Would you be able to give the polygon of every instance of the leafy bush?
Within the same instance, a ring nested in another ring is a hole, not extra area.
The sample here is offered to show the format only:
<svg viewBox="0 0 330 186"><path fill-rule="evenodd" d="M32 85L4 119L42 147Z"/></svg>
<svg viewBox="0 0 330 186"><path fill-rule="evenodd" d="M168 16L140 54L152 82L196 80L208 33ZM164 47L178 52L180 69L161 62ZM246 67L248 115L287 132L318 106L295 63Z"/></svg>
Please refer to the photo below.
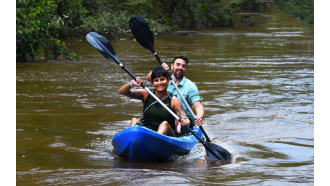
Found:
<svg viewBox="0 0 330 186"><path fill-rule="evenodd" d="M160 0L151 0L149 1L140 1L141 3L145 3L144 7L148 7L148 9L144 8L146 10L150 11L149 13L152 17L152 19L157 20L160 24L164 24L170 27L187 28L202 28L209 27L230 26L232 23L232 14L240 11L244 9L253 9L253 7L257 7L256 9L264 8L261 5L257 0L210 0L168 0L164 1Z"/></svg>
<svg viewBox="0 0 330 186"><path fill-rule="evenodd" d="M287 12L292 16L297 18L299 20L303 21L305 24L313 27L314 25L314 1L312 0L275 0L274 3L276 7L277 8L281 9Z"/></svg>
<svg viewBox="0 0 330 186"><path fill-rule="evenodd" d="M56 2L51 0L17 0L16 3L16 62L28 62L35 58L35 57L43 54L46 59L57 59L58 56L62 54L66 57L67 51L64 41L62 43L59 39L59 31L64 25L64 16L62 17L57 15L58 10L59 10Z"/></svg>
<svg viewBox="0 0 330 186"><path fill-rule="evenodd" d="M166 1L152 0L152 12L153 19L157 20L161 20L160 23L169 24L167 25L171 27L188 28L200 28L214 26L227 26L231 24L231 14L233 11L231 4L242 1L244 0L226 0L222 1L214 0L168 0Z"/></svg>

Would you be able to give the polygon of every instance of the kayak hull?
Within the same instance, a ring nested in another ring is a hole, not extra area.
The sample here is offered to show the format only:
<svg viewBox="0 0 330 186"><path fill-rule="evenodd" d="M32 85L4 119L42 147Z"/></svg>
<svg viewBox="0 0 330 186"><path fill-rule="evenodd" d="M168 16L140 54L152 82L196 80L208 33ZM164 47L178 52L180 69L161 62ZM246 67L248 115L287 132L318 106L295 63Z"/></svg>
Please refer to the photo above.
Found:
<svg viewBox="0 0 330 186"><path fill-rule="evenodd" d="M115 134L112 140L112 144L117 155L124 157L131 160L140 161L155 161L168 160L173 158L177 156L188 154L191 149L199 142L193 135L189 135L181 137L172 137L163 135L144 127L138 125L134 125L119 132ZM200 137L202 137L202 133L199 127L193 127L193 131Z"/></svg>

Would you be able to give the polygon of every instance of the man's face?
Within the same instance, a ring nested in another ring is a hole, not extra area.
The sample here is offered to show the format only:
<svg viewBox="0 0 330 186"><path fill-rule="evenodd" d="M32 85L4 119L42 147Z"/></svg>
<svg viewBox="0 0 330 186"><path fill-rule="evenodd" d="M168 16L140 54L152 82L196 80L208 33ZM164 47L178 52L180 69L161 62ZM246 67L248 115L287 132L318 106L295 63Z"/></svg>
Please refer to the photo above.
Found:
<svg viewBox="0 0 330 186"><path fill-rule="evenodd" d="M175 60L174 63L171 64L171 68L173 71L173 75L174 73L175 78L180 79L182 79L186 71L186 61L182 59L179 58Z"/></svg>

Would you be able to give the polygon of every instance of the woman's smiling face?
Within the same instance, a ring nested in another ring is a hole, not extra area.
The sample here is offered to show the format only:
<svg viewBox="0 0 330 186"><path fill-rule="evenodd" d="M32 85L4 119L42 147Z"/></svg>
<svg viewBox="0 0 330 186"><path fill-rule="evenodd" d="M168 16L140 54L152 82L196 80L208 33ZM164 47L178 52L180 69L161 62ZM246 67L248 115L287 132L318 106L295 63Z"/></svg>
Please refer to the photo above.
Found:
<svg viewBox="0 0 330 186"><path fill-rule="evenodd" d="M159 77L157 77L153 79L153 85L157 91L161 91L159 92L165 91L167 90L167 86L169 82L169 79L167 77L161 76Z"/></svg>

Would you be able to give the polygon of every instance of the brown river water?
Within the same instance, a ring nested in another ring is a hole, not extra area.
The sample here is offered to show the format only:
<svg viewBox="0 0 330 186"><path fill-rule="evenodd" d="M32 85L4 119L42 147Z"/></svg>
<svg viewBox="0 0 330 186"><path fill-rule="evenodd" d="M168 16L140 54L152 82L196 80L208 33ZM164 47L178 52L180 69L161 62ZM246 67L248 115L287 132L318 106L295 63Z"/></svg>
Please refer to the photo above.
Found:
<svg viewBox="0 0 330 186"><path fill-rule="evenodd" d="M212 142L228 149L233 154L233 163L223 165L221 162L211 162L206 160L204 147L199 143L189 154L167 162L142 163L129 161L115 155L111 142L114 134L128 127L130 118L142 116L142 104L138 101L119 95L118 90L121 85L130 81L130 77L114 63L106 59L95 49L85 41L71 43L70 49L83 57L83 61L54 61L16 65L16 185L23 185L214 185L314 185L314 30L304 25L280 10L270 9L261 17L256 17L256 25L252 27L223 28L206 30L199 30L200 34L184 35L167 34L155 37L155 47L162 60L169 64L175 55L187 55L190 59L186 76L196 83L203 98L205 110L204 127ZM137 42L131 39L121 40L110 40L120 61L137 76L144 77L158 63L151 52L141 47ZM152 88L150 83L146 83L147 87Z"/></svg>

